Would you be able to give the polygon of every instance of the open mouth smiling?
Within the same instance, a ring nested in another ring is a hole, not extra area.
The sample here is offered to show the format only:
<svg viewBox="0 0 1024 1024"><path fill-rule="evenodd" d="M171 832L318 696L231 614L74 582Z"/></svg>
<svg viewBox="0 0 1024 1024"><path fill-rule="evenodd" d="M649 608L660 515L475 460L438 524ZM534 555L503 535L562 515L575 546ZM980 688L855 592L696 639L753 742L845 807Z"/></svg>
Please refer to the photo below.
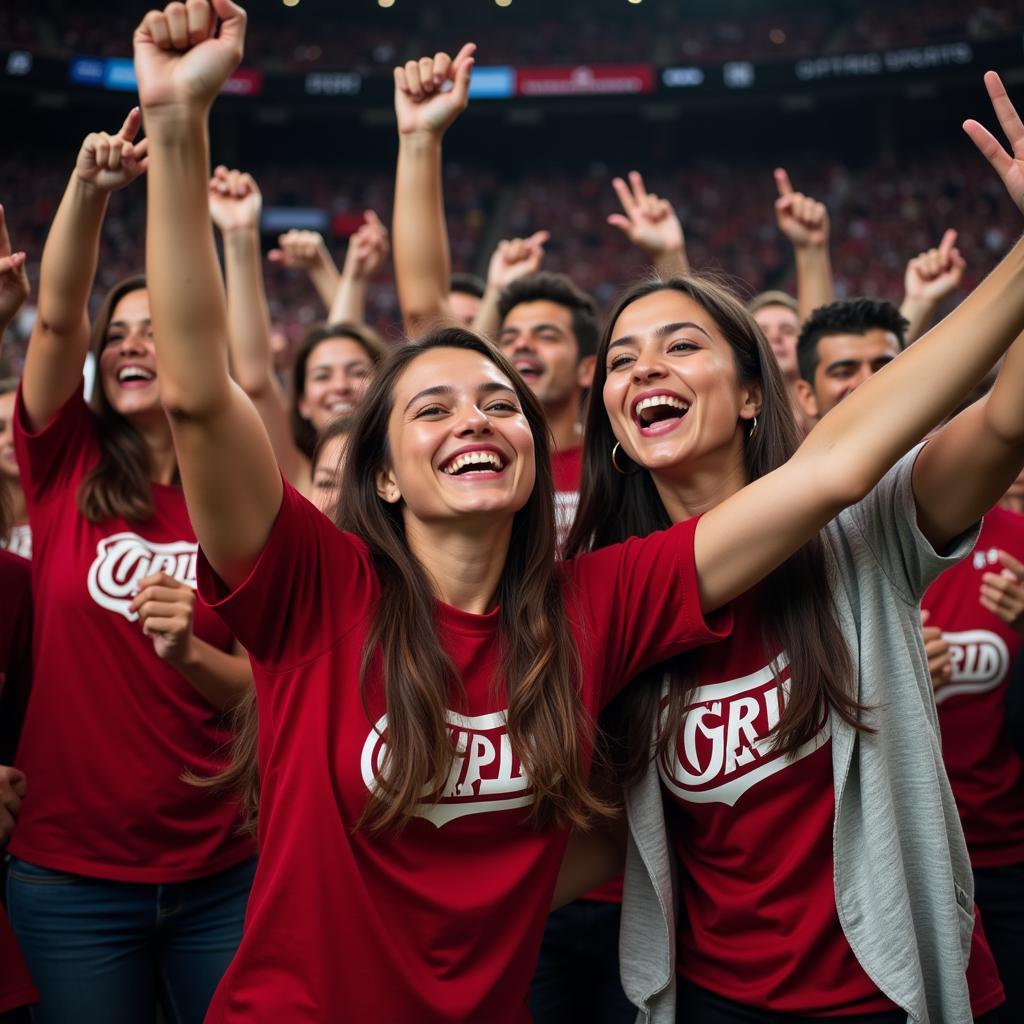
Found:
<svg viewBox="0 0 1024 1024"><path fill-rule="evenodd" d="M495 448L476 448L457 452L444 461L439 468L441 472L448 476L466 478L479 478L483 476L493 477L504 471L507 466L507 462L502 454Z"/></svg>
<svg viewBox="0 0 1024 1024"><path fill-rule="evenodd" d="M156 376L154 372L143 367L135 365L127 365L120 368L117 373L117 381L119 385L126 387L141 386L149 383L155 380Z"/></svg>
<svg viewBox="0 0 1024 1024"><path fill-rule="evenodd" d="M677 395L667 392L641 394L634 400L631 410L633 419L643 435L654 435L667 432L679 425L689 410L689 403Z"/></svg>

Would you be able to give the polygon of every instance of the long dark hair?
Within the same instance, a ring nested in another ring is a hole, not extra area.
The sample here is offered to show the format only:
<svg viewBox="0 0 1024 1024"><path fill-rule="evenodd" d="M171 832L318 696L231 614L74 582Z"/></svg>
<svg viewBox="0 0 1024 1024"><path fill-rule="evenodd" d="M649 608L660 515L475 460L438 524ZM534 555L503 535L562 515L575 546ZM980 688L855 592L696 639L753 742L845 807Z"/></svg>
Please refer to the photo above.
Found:
<svg viewBox="0 0 1024 1024"><path fill-rule="evenodd" d="M660 290L673 290L696 302L713 320L732 349L739 383L760 385L762 397L756 428L745 440L744 461L748 482L781 466L795 453L800 440L782 375L762 332L740 301L725 288L707 279L692 276L639 284L625 293L611 313L598 348L591 399L587 408L580 504L566 547L567 556L666 528L672 525L650 473L637 465L628 474L617 471L609 458L616 439L601 396L607 376L606 358L615 324L625 309L635 302ZM839 627L830 582L833 565L824 534L813 538L764 580L757 590L757 608L767 657L780 650L788 655L792 685L773 739L777 750L792 751L818 732L827 707L858 729L861 708L853 695L853 666ZM659 712L662 680L667 669L672 677L667 709L658 731L657 752L667 754L695 687L696 655L684 655L649 673L622 696L612 719L613 745L628 782L644 770L651 755L650 744ZM625 470L628 457L618 452L619 466Z"/></svg>
<svg viewBox="0 0 1024 1024"><path fill-rule="evenodd" d="M446 347L477 352L489 360L511 381L534 437L537 482L525 506L515 514L508 554L497 592L501 646L499 677L507 686L509 739L536 794L528 815L537 829L565 822L583 824L606 807L589 792L585 765L595 729L580 700L580 656L569 625L556 565L556 537L548 433L542 408L505 357L487 341L463 328L443 327L397 350L380 371L357 412L347 447L337 525L361 537L369 547L380 581L381 594L364 651L362 665L363 698L377 659L382 670L387 711L388 772L382 774L365 816L375 830L404 825L425 794L441 791L456 755L446 718L450 692L460 686L453 664L437 640L436 599L426 573L407 547L402 508L383 501L375 490L378 474L390 466L388 427L396 382L408 366L423 353Z"/></svg>
<svg viewBox="0 0 1024 1024"><path fill-rule="evenodd" d="M388 429L396 380L423 353L444 347L477 352L495 364L513 385L533 434L537 479L527 503L514 517L509 551L495 597L499 605L500 665L495 682L507 687L507 726L512 746L536 795L527 815L538 830L567 822L583 826L612 809L589 789L586 768L596 729L580 698L580 657L564 604L556 563L556 536L547 426L541 406L503 355L491 344L463 328L443 327L394 351L376 377L353 419L344 465L336 524L367 543L380 581L380 596L362 656L361 691L367 718L372 721L367 694L368 680L382 676L387 718L388 769L378 777L377 786L357 827L400 829L428 794L439 792L448 778L456 755L445 712L459 699L460 682L452 662L439 643L436 597L424 569L408 549L401 506L387 503L377 494L376 479L390 464ZM236 709L233 763L225 772L201 783L240 787L251 824L258 800L255 699L250 693Z"/></svg>
<svg viewBox="0 0 1024 1024"><path fill-rule="evenodd" d="M376 365L382 361L387 351L386 345L378 333L366 324L346 322L313 327L306 335L298 347L291 372L291 398L290 419L293 437L296 447L312 460L317 441L317 431L309 420L302 416L299 410L299 400L303 397L305 390L306 367L314 349L322 342L335 339L350 340L361 346L370 360Z"/></svg>
<svg viewBox="0 0 1024 1024"><path fill-rule="evenodd" d="M114 285L104 298L92 328L90 350L96 361L97 373L89 404L95 415L101 450L100 462L82 479L77 496L79 512L90 522L97 524L119 516L132 523L141 523L151 518L154 512L153 492L150 476L150 454L144 438L128 420L114 409L104 391L98 368L113 312L121 298L130 292L146 289L146 278L140 274L125 279Z"/></svg>

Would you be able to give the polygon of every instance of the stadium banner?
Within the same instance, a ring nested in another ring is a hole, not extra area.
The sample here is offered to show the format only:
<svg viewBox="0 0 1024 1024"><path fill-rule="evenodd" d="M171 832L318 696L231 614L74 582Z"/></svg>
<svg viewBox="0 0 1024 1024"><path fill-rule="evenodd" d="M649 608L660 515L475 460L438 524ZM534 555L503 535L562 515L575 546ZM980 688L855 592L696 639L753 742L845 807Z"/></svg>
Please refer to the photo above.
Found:
<svg viewBox="0 0 1024 1024"><path fill-rule="evenodd" d="M646 94L654 91L656 77L653 65L583 65L570 67L516 68L516 85L515 94L520 97L547 97Z"/></svg>

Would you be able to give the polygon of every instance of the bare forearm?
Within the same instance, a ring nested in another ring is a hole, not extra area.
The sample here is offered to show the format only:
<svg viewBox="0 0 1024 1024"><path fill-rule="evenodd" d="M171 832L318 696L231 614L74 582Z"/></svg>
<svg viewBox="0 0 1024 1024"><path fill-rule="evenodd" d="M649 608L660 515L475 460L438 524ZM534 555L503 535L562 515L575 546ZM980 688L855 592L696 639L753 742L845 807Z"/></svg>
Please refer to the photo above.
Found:
<svg viewBox="0 0 1024 1024"><path fill-rule="evenodd" d="M795 253L797 284L798 309L801 323L805 322L814 310L835 300L830 254L828 246L815 246L796 247Z"/></svg>
<svg viewBox="0 0 1024 1024"><path fill-rule="evenodd" d="M906 344L910 345L923 335L932 322L935 310L934 304L926 300L909 298L905 297L900 309L900 314L909 322L905 334Z"/></svg>
<svg viewBox="0 0 1024 1024"><path fill-rule="evenodd" d="M450 272L450 259L448 237L444 216L441 173L441 140L433 136L401 135L399 145L393 228L394 263L399 300L408 330L428 319L446 314Z"/></svg>
<svg viewBox="0 0 1024 1024"><path fill-rule="evenodd" d="M366 298L368 282L364 279L351 274L343 274L339 279L335 295L329 305L328 323L361 323L365 321Z"/></svg>
<svg viewBox="0 0 1024 1024"><path fill-rule="evenodd" d="M326 309L331 310L341 283L341 277L333 261L325 251L322 260L309 269L309 276ZM328 322L334 322L334 316L328 316Z"/></svg>
<svg viewBox="0 0 1024 1024"><path fill-rule="evenodd" d="M659 277L665 280L675 277L686 276L690 273L690 267L686 253L685 248L682 248L661 253L654 257L653 262L654 267Z"/></svg>
<svg viewBox="0 0 1024 1024"><path fill-rule="evenodd" d="M157 355L161 394L166 406L195 418L227 405L229 397L227 309L213 239L208 203L209 147L206 119L204 114L163 112L158 116L146 117L146 127L151 146L148 194L147 271L153 321L162 333Z"/></svg>
<svg viewBox="0 0 1024 1024"><path fill-rule="evenodd" d="M184 662L175 666L204 699L221 710L230 710L248 691L253 684L251 665L248 656L225 652L197 638L193 638L188 656Z"/></svg>
<svg viewBox="0 0 1024 1024"><path fill-rule="evenodd" d="M250 397L259 395L272 386L273 371L272 367L271 328L264 287L258 232L254 227L228 231L224 234L230 359L234 377Z"/></svg>
<svg viewBox="0 0 1024 1024"><path fill-rule="evenodd" d="M489 286L485 291L473 321L472 327L473 331L482 336L493 340L497 339L501 324L501 319L499 309L500 290Z"/></svg>

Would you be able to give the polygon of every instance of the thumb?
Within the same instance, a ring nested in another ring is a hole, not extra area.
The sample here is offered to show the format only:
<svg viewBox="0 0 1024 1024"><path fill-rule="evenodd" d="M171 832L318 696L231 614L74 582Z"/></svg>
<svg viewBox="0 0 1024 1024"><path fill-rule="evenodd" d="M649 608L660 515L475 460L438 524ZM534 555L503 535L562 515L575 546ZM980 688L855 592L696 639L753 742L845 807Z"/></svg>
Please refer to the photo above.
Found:
<svg viewBox="0 0 1024 1024"><path fill-rule="evenodd" d="M921 609L920 613L921 621L922 626L926 625L930 618L930 610Z"/></svg>
<svg viewBox="0 0 1024 1024"><path fill-rule="evenodd" d="M539 230L533 234L526 240L529 245L538 246L544 245L550 238L550 232L546 230Z"/></svg>
<svg viewBox="0 0 1024 1024"><path fill-rule="evenodd" d="M272 249L268 251L267 256L268 261L274 263L280 263L285 261L285 252L281 249Z"/></svg>
<svg viewBox="0 0 1024 1024"><path fill-rule="evenodd" d="M944 234L940 243L939 251L943 258L944 265L950 258L957 239L957 231L954 229L947 229Z"/></svg>
<svg viewBox="0 0 1024 1024"><path fill-rule="evenodd" d="M226 41L236 47L240 54L244 48L244 40L247 17L246 11L232 0L211 0L211 4L215 14L221 23L218 38Z"/></svg>
<svg viewBox="0 0 1024 1024"><path fill-rule="evenodd" d="M775 182L780 196L787 196L793 192L793 188L788 174L786 170L782 168L776 168L774 172Z"/></svg>
<svg viewBox="0 0 1024 1024"><path fill-rule="evenodd" d="M452 91L461 102L467 102L470 82L473 67L475 62L473 57L476 47L476 43L467 43L460 51L453 63L454 75L454 86Z"/></svg>

